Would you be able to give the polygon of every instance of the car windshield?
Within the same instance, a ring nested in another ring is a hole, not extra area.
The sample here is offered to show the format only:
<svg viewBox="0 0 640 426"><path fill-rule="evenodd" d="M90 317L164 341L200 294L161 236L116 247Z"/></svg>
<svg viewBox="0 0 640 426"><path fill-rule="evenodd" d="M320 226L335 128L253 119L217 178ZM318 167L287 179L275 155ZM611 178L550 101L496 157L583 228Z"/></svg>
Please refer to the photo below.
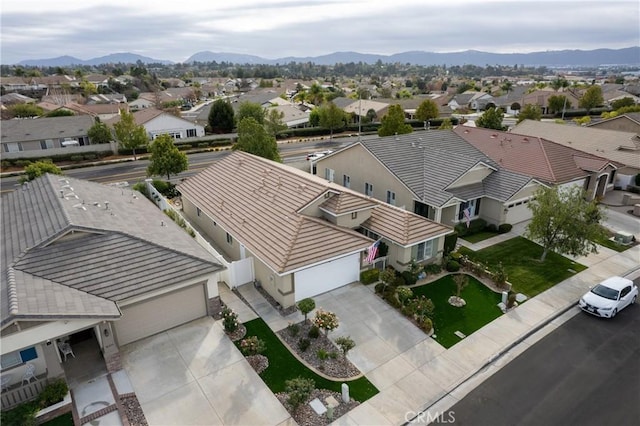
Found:
<svg viewBox="0 0 640 426"><path fill-rule="evenodd" d="M591 291L593 293L604 298L612 300L617 300L618 296L618 291L614 289L605 286L601 284L596 285Z"/></svg>

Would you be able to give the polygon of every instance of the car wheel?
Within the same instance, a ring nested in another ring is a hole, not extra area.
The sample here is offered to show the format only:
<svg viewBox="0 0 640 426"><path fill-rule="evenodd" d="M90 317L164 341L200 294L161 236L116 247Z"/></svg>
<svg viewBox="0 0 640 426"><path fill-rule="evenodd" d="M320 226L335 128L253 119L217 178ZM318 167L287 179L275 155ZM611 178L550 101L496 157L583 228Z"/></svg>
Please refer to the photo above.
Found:
<svg viewBox="0 0 640 426"><path fill-rule="evenodd" d="M611 318L615 317L617 313L617 309L615 309L612 311Z"/></svg>
<svg viewBox="0 0 640 426"><path fill-rule="evenodd" d="M636 302L637 296L634 296L631 302L631 304L635 304Z"/></svg>

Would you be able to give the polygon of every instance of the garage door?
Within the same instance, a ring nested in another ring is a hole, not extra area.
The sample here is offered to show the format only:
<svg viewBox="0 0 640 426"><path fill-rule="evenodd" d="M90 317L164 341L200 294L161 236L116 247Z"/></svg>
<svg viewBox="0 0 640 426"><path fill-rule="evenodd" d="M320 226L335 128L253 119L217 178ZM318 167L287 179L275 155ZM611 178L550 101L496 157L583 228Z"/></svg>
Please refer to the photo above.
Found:
<svg viewBox="0 0 640 426"><path fill-rule="evenodd" d="M158 297L151 300L122 308L122 318L115 322L117 341L120 346L166 330L206 315L206 309L205 290L203 285L197 285Z"/></svg>
<svg viewBox="0 0 640 426"><path fill-rule="evenodd" d="M295 273L294 277L295 283L295 298L296 302L304 298L312 297L359 280L359 263L360 257L359 252L351 255L307 269Z"/></svg>
<svg viewBox="0 0 640 426"><path fill-rule="evenodd" d="M522 203L509 208L506 218L506 222L511 224L515 224L523 221L531 219L532 215L531 210L527 206L529 205L526 203Z"/></svg>

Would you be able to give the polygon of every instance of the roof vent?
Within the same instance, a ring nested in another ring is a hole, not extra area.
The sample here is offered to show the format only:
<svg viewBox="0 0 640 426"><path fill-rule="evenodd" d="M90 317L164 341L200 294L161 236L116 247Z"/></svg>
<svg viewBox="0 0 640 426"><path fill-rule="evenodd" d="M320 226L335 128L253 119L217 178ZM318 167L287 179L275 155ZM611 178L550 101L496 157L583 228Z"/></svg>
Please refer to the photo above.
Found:
<svg viewBox="0 0 640 426"><path fill-rule="evenodd" d="M523 142L529 142L529 138L525 137L523 138Z"/></svg>
<svg viewBox="0 0 640 426"><path fill-rule="evenodd" d="M105 205L105 209L108 210L109 208L109 201L105 201L104 203Z"/></svg>
<svg viewBox="0 0 640 426"><path fill-rule="evenodd" d="M470 130L469 129L465 129L464 132L466 134L470 133Z"/></svg>
<svg viewBox="0 0 640 426"><path fill-rule="evenodd" d="M496 138L499 136L495 133L493 133L492 135L491 133L491 138Z"/></svg>
<svg viewBox="0 0 640 426"><path fill-rule="evenodd" d="M76 204L72 207L86 211L86 206L85 208L84 203L80 203Z"/></svg>

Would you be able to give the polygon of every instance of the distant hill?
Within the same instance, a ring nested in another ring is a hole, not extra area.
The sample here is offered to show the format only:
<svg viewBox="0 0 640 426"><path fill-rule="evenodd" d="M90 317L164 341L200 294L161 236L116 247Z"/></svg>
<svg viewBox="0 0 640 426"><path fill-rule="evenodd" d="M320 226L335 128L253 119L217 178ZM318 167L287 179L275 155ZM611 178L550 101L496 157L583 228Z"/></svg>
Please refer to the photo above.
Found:
<svg viewBox="0 0 640 426"><path fill-rule="evenodd" d="M494 53L471 50L456 52L440 53L421 51L410 51L389 55L367 54L355 52L337 52L325 55L312 57L286 57L275 59L268 59L252 55L221 52L216 53L208 51L199 52L186 59L184 63L203 62L225 62L237 64L284 64L292 62L311 62L321 65L333 65L337 63L361 62L371 64L380 61L384 63L409 63L417 65L445 65L450 66L470 64L479 66L494 65L514 65L564 67L614 65L640 65L640 46L620 49L568 50L525 53ZM82 60L69 56L47 59L21 61L19 65L39 66L97 65L107 63L135 63L139 60L146 64L153 63L171 64L171 61L156 59L130 53L117 53L97 58Z"/></svg>
<svg viewBox="0 0 640 426"><path fill-rule="evenodd" d="M172 64L172 61L156 59L136 54L128 53L116 53L86 60L82 60L71 56L63 56L54 58L44 59L25 60L18 63L18 65L29 66L54 67L60 66L85 65L93 66L102 64L113 63L117 63L134 64L138 61L147 64L153 63Z"/></svg>

